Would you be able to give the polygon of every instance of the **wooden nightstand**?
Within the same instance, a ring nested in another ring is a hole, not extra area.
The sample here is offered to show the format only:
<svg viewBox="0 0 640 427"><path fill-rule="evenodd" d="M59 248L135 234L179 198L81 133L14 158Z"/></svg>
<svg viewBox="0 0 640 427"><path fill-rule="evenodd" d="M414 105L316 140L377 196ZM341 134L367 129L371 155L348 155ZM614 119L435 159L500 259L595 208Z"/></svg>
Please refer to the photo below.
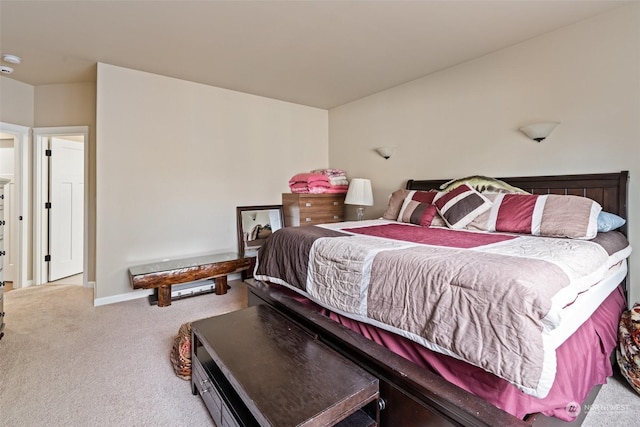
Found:
<svg viewBox="0 0 640 427"><path fill-rule="evenodd" d="M282 193L282 200L285 226L303 226L344 221L344 206L345 194L324 194L292 193Z"/></svg>

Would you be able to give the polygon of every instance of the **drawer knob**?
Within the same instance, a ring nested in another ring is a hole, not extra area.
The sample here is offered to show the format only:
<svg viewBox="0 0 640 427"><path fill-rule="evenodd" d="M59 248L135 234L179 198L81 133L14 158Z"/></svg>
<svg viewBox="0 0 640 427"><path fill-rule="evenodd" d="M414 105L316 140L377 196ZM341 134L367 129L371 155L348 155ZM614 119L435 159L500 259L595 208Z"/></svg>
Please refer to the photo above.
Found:
<svg viewBox="0 0 640 427"><path fill-rule="evenodd" d="M378 403L378 407L380 411L384 410L386 407L386 403L384 399L383 398L379 398Z"/></svg>
<svg viewBox="0 0 640 427"><path fill-rule="evenodd" d="M339 202L335 201L333 203L334 207L335 206L339 205Z"/></svg>
<svg viewBox="0 0 640 427"><path fill-rule="evenodd" d="M311 207L312 205L312 203L308 202L306 202L305 205L307 207Z"/></svg>
<svg viewBox="0 0 640 427"><path fill-rule="evenodd" d="M308 217L306 218L305 219L306 222L311 222L312 220L312 219Z"/></svg>
<svg viewBox="0 0 640 427"><path fill-rule="evenodd" d="M334 214L333 219L339 219L339 216L335 215Z"/></svg>

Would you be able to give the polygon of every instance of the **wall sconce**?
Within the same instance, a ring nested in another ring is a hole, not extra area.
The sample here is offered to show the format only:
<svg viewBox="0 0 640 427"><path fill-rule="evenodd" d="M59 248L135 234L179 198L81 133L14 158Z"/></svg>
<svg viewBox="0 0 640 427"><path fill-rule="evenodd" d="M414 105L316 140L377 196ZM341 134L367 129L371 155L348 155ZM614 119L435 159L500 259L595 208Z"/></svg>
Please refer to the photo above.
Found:
<svg viewBox="0 0 640 427"><path fill-rule="evenodd" d="M389 159L394 153L397 147L393 146L388 146L386 147L382 147L376 148L376 150L380 156L381 156L386 159Z"/></svg>
<svg viewBox="0 0 640 427"><path fill-rule="evenodd" d="M371 183L370 179L353 178L350 183L344 203L351 205L358 205L357 212L357 220L360 221L364 219L364 206L373 206L373 199Z"/></svg>
<svg viewBox="0 0 640 427"><path fill-rule="evenodd" d="M520 132L521 131L531 139L537 142L540 142L546 138L559 124L559 122L546 122L544 123L537 123L526 126L520 128Z"/></svg>

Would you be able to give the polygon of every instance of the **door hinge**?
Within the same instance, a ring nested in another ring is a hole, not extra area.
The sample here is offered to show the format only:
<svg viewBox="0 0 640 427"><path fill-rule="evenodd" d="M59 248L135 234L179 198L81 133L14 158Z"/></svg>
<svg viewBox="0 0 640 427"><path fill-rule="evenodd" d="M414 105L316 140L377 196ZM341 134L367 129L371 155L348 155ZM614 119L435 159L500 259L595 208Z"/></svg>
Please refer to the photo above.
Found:
<svg viewBox="0 0 640 427"><path fill-rule="evenodd" d="M45 202L45 209L51 209L51 202Z"/></svg>
<svg viewBox="0 0 640 427"><path fill-rule="evenodd" d="M50 262L51 260L51 255L45 255L44 259L46 263L47 262Z"/></svg>
<svg viewBox="0 0 640 427"><path fill-rule="evenodd" d="M45 152L45 156L51 157L52 155L52 150L50 149L46 149Z"/></svg>

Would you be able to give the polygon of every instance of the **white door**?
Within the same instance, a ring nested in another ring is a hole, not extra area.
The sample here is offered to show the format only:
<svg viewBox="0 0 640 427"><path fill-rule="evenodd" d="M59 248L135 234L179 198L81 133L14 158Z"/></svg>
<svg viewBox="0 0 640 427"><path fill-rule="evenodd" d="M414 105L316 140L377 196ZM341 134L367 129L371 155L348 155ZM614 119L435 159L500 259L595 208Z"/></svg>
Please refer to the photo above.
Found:
<svg viewBox="0 0 640 427"><path fill-rule="evenodd" d="M53 281L83 272L83 249L84 169L84 143L52 137L50 145L51 153L49 160L50 193L49 224L49 269L48 280Z"/></svg>
<svg viewBox="0 0 640 427"><path fill-rule="evenodd" d="M4 186L4 214L3 219L5 223L3 240L5 253L3 272L4 272L4 280L12 282L14 281L17 251L17 241L14 237L17 233L17 228L15 222L10 219L18 216L14 212L15 206L14 161L14 140L12 135L6 135L10 138L0 138L0 177L11 181Z"/></svg>

